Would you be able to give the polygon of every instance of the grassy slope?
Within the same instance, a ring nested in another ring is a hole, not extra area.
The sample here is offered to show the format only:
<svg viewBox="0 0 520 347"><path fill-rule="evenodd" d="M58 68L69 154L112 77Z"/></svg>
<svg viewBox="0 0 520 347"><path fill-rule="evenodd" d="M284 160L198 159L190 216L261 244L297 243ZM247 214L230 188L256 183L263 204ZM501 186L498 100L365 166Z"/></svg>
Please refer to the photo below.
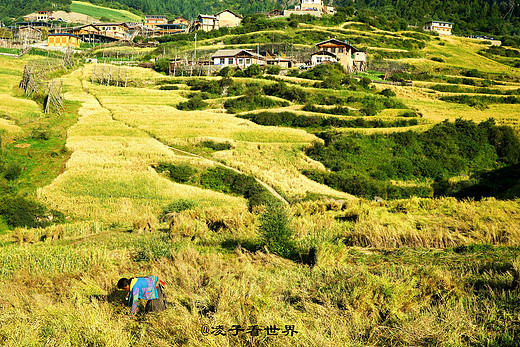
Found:
<svg viewBox="0 0 520 347"><path fill-rule="evenodd" d="M0 63L3 68L0 77L0 106L0 112L3 116L0 125L0 131L5 130L3 144L7 150L7 158L18 162L23 168L19 182L19 187L24 189L31 193L35 192L36 188L50 183L60 172L64 163L68 158L68 154L64 149L68 128L76 122L78 105L72 102L65 102L65 109L60 116L56 114L45 115L42 110L42 106L36 102L27 99L23 93L17 86L22 75L24 65L28 60L40 59L29 55L20 60L0 56ZM48 136L46 140L37 139L34 134L44 133Z"/></svg>
<svg viewBox="0 0 520 347"><path fill-rule="evenodd" d="M108 18L112 21L117 22L140 22L142 18L137 15L125 10L118 10L94 5L90 3L78 1L72 1L71 7L71 11L79 13L88 15L98 19L102 17Z"/></svg>

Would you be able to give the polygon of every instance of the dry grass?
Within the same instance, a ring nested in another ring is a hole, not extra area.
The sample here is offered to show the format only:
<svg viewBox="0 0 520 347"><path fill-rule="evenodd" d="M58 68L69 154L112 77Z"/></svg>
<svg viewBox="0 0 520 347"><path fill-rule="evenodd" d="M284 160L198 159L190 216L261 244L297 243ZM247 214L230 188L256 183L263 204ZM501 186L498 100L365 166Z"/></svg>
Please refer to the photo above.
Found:
<svg viewBox="0 0 520 347"><path fill-rule="evenodd" d="M109 111L103 108L94 97L84 93L74 93L67 96L84 102L80 112L81 117L76 125L69 130L67 146L73 153L67 165L66 171L54 180L52 184L37 191L39 198L51 206L75 217L113 222L130 223L137 219L158 215L160 208L176 198L188 197L207 205L233 204L244 204L243 200L193 187L173 183L157 174L150 166L154 162L175 158L174 154L163 145L140 130L134 129L112 119Z"/></svg>

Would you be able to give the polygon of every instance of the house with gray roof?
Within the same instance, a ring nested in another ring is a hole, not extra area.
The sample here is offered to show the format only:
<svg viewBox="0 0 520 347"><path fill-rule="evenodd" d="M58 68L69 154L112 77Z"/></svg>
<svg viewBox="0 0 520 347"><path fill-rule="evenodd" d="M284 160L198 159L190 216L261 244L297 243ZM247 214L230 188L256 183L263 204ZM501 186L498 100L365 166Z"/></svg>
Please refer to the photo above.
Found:
<svg viewBox="0 0 520 347"><path fill-rule="evenodd" d="M252 50L244 49L222 49L214 53L211 57L214 65L219 65L223 67L228 66L233 66L243 68L245 68L253 64L264 65L266 64L266 59L263 55L258 54Z"/></svg>

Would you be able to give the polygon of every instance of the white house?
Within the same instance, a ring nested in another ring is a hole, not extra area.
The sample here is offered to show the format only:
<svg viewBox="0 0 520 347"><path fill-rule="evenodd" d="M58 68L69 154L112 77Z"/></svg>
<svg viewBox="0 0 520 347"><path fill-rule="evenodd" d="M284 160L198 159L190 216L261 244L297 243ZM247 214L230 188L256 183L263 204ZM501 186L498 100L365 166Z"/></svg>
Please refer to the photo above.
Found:
<svg viewBox="0 0 520 347"><path fill-rule="evenodd" d="M240 24L243 18L239 15L231 11L226 9L226 10L220 12L214 15L218 19L218 24L220 28L225 27L238 27Z"/></svg>
<svg viewBox="0 0 520 347"><path fill-rule="evenodd" d="M223 50L219 50L212 55L211 58L213 62L213 65L219 65L223 67L228 66L235 66L243 68L247 67L254 64L262 65L266 65L266 58L262 56L251 50L243 49L225 49Z"/></svg>
<svg viewBox="0 0 520 347"><path fill-rule="evenodd" d="M437 32L441 35L451 35L452 31L453 23L449 22L437 21L429 21L431 22L427 22L424 26L424 30L427 31L433 31Z"/></svg>
<svg viewBox="0 0 520 347"><path fill-rule="evenodd" d="M219 20L216 16L199 14L198 19L198 29L200 29L204 31L218 30L220 28L219 24Z"/></svg>
<svg viewBox="0 0 520 347"><path fill-rule="evenodd" d="M287 17L292 14L301 15L312 15L317 17L321 17L324 14L334 15L337 12L333 6L329 6L324 4L324 0L301 0L300 4L295 6L294 10L284 10L283 15Z"/></svg>
<svg viewBox="0 0 520 347"><path fill-rule="evenodd" d="M331 39L315 44L319 51L311 55L311 65L314 66L327 61L340 63L348 72L365 71L367 67L367 57L366 53L357 49L347 42L342 41L335 39Z"/></svg>
<svg viewBox="0 0 520 347"><path fill-rule="evenodd" d="M321 0L301 0L301 2L300 9L304 11L322 11L323 9L323 1Z"/></svg>

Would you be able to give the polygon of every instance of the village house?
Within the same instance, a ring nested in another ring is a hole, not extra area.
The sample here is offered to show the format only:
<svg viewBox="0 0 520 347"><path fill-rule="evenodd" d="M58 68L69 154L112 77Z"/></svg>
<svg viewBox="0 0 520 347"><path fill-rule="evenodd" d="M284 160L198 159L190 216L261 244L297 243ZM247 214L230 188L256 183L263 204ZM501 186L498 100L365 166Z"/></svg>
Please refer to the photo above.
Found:
<svg viewBox="0 0 520 347"><path fill-rule="evenodd" d="M280 68L288 69L292 68L297 65L297 60L288 58L280 57L268 57L266 61L267 65L274 65L282 67Z"/></svg>
<svg viewBox="0 0 520 347"><path fill-rule="evenodd" d="M29 15L23 17L25 21L43 21L45 22L49 20L54 20L53 12L51 11L37 11L37 12L29 14Z"/></svg>
<svg viewBox="0 0 520 347"><path fill-rule="evenodd" d="M200 30L206 31L217 30L220 28L219 23L219 21L217 17L210 15L205 15L199 14L198 18L197 29Z"/></svg>
<svg viewBox="0 0 520 347"><path fill-rule="evenodd" d="M41 29L50 30L53 26L52 24L47 22L41 21L29 21L25 22L16 22L14 26L9 28L14 28L16 29L20 27L31 27Z"/></svg>
<svg viewBox="0 0 520 347"><path fill-rule="evenodd" d="M31 26L24 26L18 28L17 35L20 40L25 40L31 42L41 41L43 36L43 34L42 30Z"/></svg>
<svg viewBox="0 0 520 347"><path fill-rule="evenodd" d="M332 15L336 13L335 7L326 5L324 4L324 0L301 0L300 4L295 6L295 8L293 9L284 10L283 15L284 17L288 17L292 14L299 15L312 15L317 17L321 17L324 14Z"/></svg>
<svg viewBox="0 0 520 347"><path fill-rule="evenodd" d="M223 67L228 66L234 66L242 68L245 68L253 64L264 65L266 64L266 58L263 56L251 50L245 49L225 49L216 51L211 57L214 65L219 65Z"/></svg>
<svg viewBox="0 0 520 347"><path fill-rule="evenodd" d="M242 16L238 15L233 12L229 10L225 10L216 14L215 17L217 18L219 27L221 28L224 27L235 27L239 26L242 20Z"/></svg>
<svg viewBox="0 0 520 347"><path fill-rule="evenodd" d="M77 26L78 27L59 28L53 29L54 33L67 33L76 36L80 37L83 42L100 43L107 43L117 41L122 39L126 39L127 33L123 34L122 31L125 29L120 29L119 28L120 32L117 31L117 24L116 26L116 30L113 30L114 26L112 25L108 26L108 25L99 26L98 24L87 24L89 25Z"/></svg>
<svg viewBox="0 0 520 347"><path fill-rule="evenodd" d="M160 35L185 33L186 31L187 26L185 24L181 23L171 23L167 24L163 24L157 25L155 29Z"/></svg>
<svg viewBox="0 0 520 347"><path fill-rule="evenodd" d="M366 53L357 49L348 43L335 39L331 39L315 44L319 51L311 55L311 65L315 66L325 62L337 62L343 66L345 70L351 73L358 71L366 71L367 65L367 57Z"/></svg>
<svg viewBox="0 0 520 347"><path fill-rule="evenodd" d="M121 40L126 40L128 37L128 33L129 27L127 23L122 22L120 23L95 23L92 25L99 29L99 34L115 38Z"/></svg>
<svg viewBox="0 0 520 347"><path fill-rule="evenodd" d="M182 24L186 26L190 25L189 24L189 21L185 19L181 18L181 16L177 17L179 18L173 19L174 20L167 22L170 24Z"/></svg>
<svg viewBox="0 0 520 347"><path fill-rule="evenodd" d="M427 22L424 26L424 30L427 31L434 31L440 34L441 35L451 35L452 31L453 23L449 22L437 21L429 21L431 22Z"/></svg>
<svg viewBox="0 0 520 347"><path fill-rule="evenodd" d="M53 29L54 33L63 32L78 36L82 35L95 34L100 34L100 29L95 26L96 25L89 24L87 25L79 26L75 27L59 28Z"/></svg>
<svg viewBox="0 0 520 347"><path fill-rule="evenodd" d="M71 34L65 33L56 33L52 34L48 34L48 46L51 47L66 47L79 48L81 43L81 38L77 36Z"/></svg>
<svg viewBox="0 0 520 347"><path fill-rule="evenodd" d="M267 18L274 18L283 16L283 11L277 9L273 9L275 10L270 11L265 14Z"/></svg>
<svg viewBox="0 0 520 347"><path fill-rule="evenodd" d="M162 15L146 15L145 17L145 21L144 23L145 27L150 28L150 29L156 27L154 26L168 24L168 20L166 16Z"/></svg>

